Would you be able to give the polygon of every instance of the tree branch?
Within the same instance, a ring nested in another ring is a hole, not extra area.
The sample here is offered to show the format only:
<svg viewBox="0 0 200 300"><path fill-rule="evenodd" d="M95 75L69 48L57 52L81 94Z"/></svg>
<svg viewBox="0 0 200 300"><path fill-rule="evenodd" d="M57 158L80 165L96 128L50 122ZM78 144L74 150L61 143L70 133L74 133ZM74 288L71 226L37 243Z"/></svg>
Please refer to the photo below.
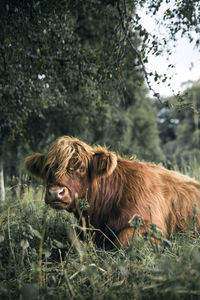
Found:
<svg viewBox="0 0 200 300"><path fill-rule="evenodd" d="M127 40L131 48L135 53L138 58L139 61L141 66L144 73L144 76L146 80L149 90L151 90L156 98L161 102L160 94L155 91L152 86L149 79L149 74L146 70L146 68L141 55L137 49L136 49L128 35L128 27L126 3L126 0L124 0L124 15L123 15L121 7L121 0L118 0L117 3L117 7L119 14L121 22L123 33L124 31L125 40ZM125 25L126 23L126 27Z"/></svg>

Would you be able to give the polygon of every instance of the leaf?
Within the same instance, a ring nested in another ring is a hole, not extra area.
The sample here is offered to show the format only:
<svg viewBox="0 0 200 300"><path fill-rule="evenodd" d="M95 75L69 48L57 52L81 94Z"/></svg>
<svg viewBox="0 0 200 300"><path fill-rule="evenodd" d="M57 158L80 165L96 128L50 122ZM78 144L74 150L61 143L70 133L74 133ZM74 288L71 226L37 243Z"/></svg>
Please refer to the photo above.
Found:
<svg viewBox="0 0 200 300"><path fill-rule="evenodd" d="M31 231L33 235L40 239L41 239L41 234L36 230L32 228L32 230Z"/></svg>
<svg viewBox="0 0 200 300"><path fill-rule="evenodd" d="M44 255L46 259L50 257L51 253L49 250L45 249L43 251L43 255Z"/></svg>
<svg viewBox="0 0 200 300"><path fill-rule="evenodd" d="M113 287L117 287L121 286L124 282L124 280L119 281L115 282L114 282L112 286Z"/></svg>
<svg viewBox="0 0 200 300"><path fill-rule="evenodd" d="M37 237L37 238L41 239L41 234L29 224L29 228L32 235Z"/></svg>
<svg viewBox="0 0 200 300"><path fill-rule="evenodd" d="M20 245L23 249L24 250L28 248L29 247L29 243L28 240L26 240L22 239L20 243Z"/></svg>
<svg viewBox="0 0 200 300"><path fill-rule="evenodd" d="M4 236L2 235L0 235L0 243L4 241Z"/></svg>
<svg viewBox="0 0 200 300"><path fill-rule="evenodd" d="M59 248L64 248L64 244L54 239L53 241L56 247Z"/></svg>
<svg viewBox="0 0 200 300"><path fill-rule="evenodd" d="M162 239L163 244L167 247L171 247L172 246L171 242L167 239L162 238L164 239Z"/></svg>

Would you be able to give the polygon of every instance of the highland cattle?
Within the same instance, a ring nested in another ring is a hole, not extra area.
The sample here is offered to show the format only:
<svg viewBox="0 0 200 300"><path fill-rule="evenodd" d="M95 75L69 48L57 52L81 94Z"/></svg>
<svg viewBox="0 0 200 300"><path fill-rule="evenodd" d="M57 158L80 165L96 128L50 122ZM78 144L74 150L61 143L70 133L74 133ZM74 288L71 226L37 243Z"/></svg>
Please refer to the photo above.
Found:
<svg viewBox="0 0 200 300"><path fill-rule="evenodd" d="M43 180L46 188L45 202L55 209L64 209L75 214L80 221L84 217L88 227L90 223L96 230L94 233L94 240L98 246L102 246L107 239L118 245L126 246L132 237L134 228L130 227L130 220L135 215L140 216L146 225L153 223L162 230L163 234L167 237L171 232L176 232L184 229L193 217L194 213L194 207L200 207L200 184L191 178L174 171L168 170L162 166L151 163L142 162L136 159L125 159L104 147L96 146L93 147L75 138L64 136L57 139L50 149L46 154L37 153L27 158L25 162L26 169L34 176ZM81 210L78 199L84 199L89 204L85 210ZM200 223L200 217L197 213L196 220L196 226L199 227Z"/></svg>

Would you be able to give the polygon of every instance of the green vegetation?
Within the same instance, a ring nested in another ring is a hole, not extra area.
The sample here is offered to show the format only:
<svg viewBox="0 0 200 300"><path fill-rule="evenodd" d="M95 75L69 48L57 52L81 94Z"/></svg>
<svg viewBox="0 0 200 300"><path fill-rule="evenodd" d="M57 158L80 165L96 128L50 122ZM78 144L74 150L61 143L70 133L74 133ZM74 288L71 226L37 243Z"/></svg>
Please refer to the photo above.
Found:
<svg viewBox="0 0 200 300"><path fill-rule="evenodd" d="M1 20L0 29L0 98L0 162L2 161L6 170L5 180L7 185L13 176L21 178L21 171L24 157L30 153L43 151L60 135L70 135L78 137L90 143L106 143L114 149L128 155L137 154L145 158L159 161L162 157L157 128L155 121L156 113L152 106L152 101L147 95L148 91L144 84L144 78L137 54L126 42L127 35L136 50L140 44L140 39L137 33L127 23L125 36L122 26L122 22L119 12L117 1L45 1L4 1L0 3ZM135 6L130 2L126 7L127 15L134 16ZM152 145L144 140L144 135L150 138ZM138 137L141 131L140 140Z"/></svg>
<svg viewBox="0 0 200 300"><path fill-rule="evenodd" d="M149 53L158 55L170 46L169 40L175 39L178 32L191 38L190 33L194 29L198 34L199 26L199 1L177 1L165 11L162 21L170 31L169 39L157 36L153 36L142 27L138 13L144 5L148 14L156 15L165 1L158 0L154 1L147 0L133 1L111 0L100 1L96 0L86 1L66 0L60 1L34 0L28 1L2 0L0 4L0 123L0 175L5 168L5 184L9 185L13 176L17 178L20 185L23 176L22 169L24 157L32 152L43 151L60 135L71 135L83 139L89 143L107 144L111 149L130 156L136 154L140 159L165 162L169 150L163 151L160 143L163 137L163 131L158 132L157 123L157 113L153 100L148 97L149 77L153 75L156 82L166 80L166 74L150 74L145 68ZM199 35L195 42L198 48L199 42ZM3 191L0 198L4 199ZM1 190L3 185L1 180Z"/></svg>
<svg viewBox="0 0 200 300"><path fill-rule="evenodd" d="M196 175L198 176L198 171L200 164L200 125L199 116L200 94L200 87L199 82L193 83L187 82L191 87L187 88L183 94L180 98L178 104L176 99L173 96L166 100L166 106L159 108L158 113L158 125L160 134L161 142L161 147L163 151L167 161L172 165L177 165L179 169L180 169L186 172L189 171ZM195 169L197 172L195 174Z"/></svg>
<svg viewBox="0 0 200 300"><path fill-rule="evenodd" d="M200 279L200 242L198 238L194 238L192 231L171 236L171 247L167 247L163 244L155 246L148 245L144 238L140 237L126 249L98 249L93 243L89 233L85 242L79 240L74 230L77 226L75 219L70 214L63 211L56 211L45 206L42 200L42 189L25 191L22 199L12 197L11 191L7 192L7 197L4 207L1 207L0 228L0 299L20 299L24 300L49 299L158 299L197 299L200 295L199 283Z"/></svg>
<svg viewBox="0 0 200 300"><path fill-rule="evenodd" d="M79 240L74 230L78 226L74 217L63 211L54 211L44 205L42 188L33 180L31 187L23 168L24 157L34 152L44 152L57 137L63 135L72 135L91 143L105 144L113 150L125 155L131 156L135 154L141 159L164 163L169 167L189 172L199 180L200 152L200 124L199 120L200 90L199 83L194 84L186 90L184 95L163 99L154 91L159 103L154 101L148 95L149 79L152 75L156 82L166 81L168 75L149 72L145 68L149 54L159 55L164 51L171 52L171 41L176 41L176 33L193 40L192 29L197 33L196 46L200 47L199 30L199 20L200 4L199 0L174 1L171 7L171 1L149 0L130 1L126 0L80 0L44 1L1 0L0 5L0 195L0 299L34 300L39 299L174 299L196 299L200 297L200 242L198 238L193 238L193 231L171 236L171 248L162 243L155 247L149 244L141 237L126 249L98 249L93 243L89 233L85 242ZM169 5L161 22L166 25L168 36L153 36L142 27L138 12L144 5L148 14L157 15L163 3Z"/></svg>

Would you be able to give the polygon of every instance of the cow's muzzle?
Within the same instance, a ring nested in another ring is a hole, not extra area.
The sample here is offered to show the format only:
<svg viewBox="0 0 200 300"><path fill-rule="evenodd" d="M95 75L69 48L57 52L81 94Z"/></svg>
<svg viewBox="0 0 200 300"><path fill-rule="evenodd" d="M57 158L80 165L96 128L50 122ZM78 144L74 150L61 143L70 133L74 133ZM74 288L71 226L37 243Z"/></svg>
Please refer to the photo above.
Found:
<svg viewBox="0 0 200 300"><path fill-rule="evenodd" d="M71 211L72 199L72 194L70 190L67 187L63 186L58 186L48 185L46 189L45 202L53 208L58 209L65 209L69 211Z"/></svg>
<svg viewBox="0 0 200 300"><path fill-rule="evenodd" d="M62 200L65 195L66 191L66 188L64 187L47 187L47 191L48 199L51 201L49 202L60 200Z"/></svg>

